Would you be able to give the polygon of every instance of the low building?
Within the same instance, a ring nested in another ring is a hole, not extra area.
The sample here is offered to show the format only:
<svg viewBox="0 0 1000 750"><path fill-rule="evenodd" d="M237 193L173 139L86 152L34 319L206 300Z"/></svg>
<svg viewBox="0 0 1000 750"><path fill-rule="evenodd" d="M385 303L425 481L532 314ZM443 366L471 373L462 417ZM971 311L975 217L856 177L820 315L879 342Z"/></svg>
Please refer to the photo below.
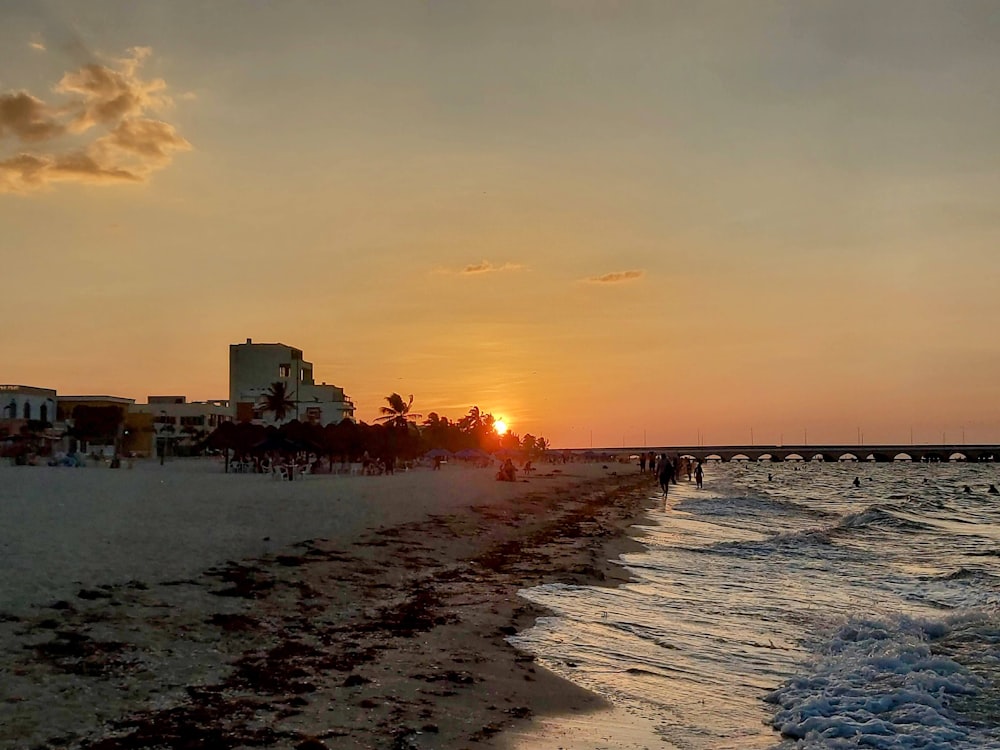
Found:
<svg viewBox="0 0 1000 750"><path fill-rule="evenodd" d="M32 386L5 384L0 384L0 421L6 423L36 421L43 423L54 423L57 419L57 390Z"/></svg>
<svg viewBox="0 0 1000 750"><path fill-rule="evenodd" d="M135 399L104 395L71 395L57 397L57 421L64 423L69 430L68 451L110 456L118 452L125 434L127 417Z"/></svg>
<svg viewBox="0 0 1000 750"><path fill-rule="evenodd" d="M229 401L225 399L189 402L185 396L149 396L145 404L134 404L130 409L126 424L127 438L124 450L140 455L154 455L167 448L167 444L183 451L195 446L223 422L233 421Z"/></svg>
<svg viewBox="0 0 1000 750"><path fill-rule="evenodd" d="M52 425L56 421L57 403L56 390L24 385L0 384L0 456L25 457L32 453L46 455L58 449L62 430Z"/></svg>
<svg viewBox="0 0 1000 750"><path fill-rule="evenodd" d="M230 411L238 421L257 421L267 424L277 424L295 419L323 425L340 422L345 419L353 419L355 408L350 398L345 395L343 388L325 383L316 383L313 376L313 365L304 359L302 351L281 343L254 343L249 337L244 344L230 345ZM261 400L274 384L279 382L283 384L292 406L289 413L281 420L276 419L274 414L261 409Z"/></svg>

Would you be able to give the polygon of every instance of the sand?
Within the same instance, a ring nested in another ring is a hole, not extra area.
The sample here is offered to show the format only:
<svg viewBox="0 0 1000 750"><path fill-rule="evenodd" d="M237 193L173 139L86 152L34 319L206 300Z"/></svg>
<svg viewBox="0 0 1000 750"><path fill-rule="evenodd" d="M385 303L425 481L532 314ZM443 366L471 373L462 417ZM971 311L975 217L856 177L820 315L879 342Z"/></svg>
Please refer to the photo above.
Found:
<svg viewBox="0 0 1000 750"><path fill-rule="evenodd" d="M552 581L614 584L628 576L613 560L636 545L624 533L649 504L650 483L627 465L572 464L514 484L496 482L491 471L456 466L377 477L314 476L290 484L255 475L225 475L213 461L179 460L162 467L149 461L129 470L0 466L0 747L83 747L104 750L164 747L398 748L555 747L572 733L571 747L600 747L602 725L624 718L608 718L603 700L555 676L505 641L541 614L517 595L519 589Z"/></svg>

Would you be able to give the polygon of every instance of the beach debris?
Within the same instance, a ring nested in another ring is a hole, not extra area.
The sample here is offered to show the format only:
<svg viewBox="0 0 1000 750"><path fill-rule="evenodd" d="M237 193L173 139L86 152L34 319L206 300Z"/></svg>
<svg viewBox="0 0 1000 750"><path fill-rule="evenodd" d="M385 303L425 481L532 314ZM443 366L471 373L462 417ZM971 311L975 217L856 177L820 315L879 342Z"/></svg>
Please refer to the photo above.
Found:
<svg viewBox="0 0 1000 750"><path fill-rule="evenodd" d="M254 631L260 627L260 621L248 615L227 613L215 613L205 621L208 623L219 627L226 632L243 632Z"/></svg>
<svg viewBox="0 0 1000 750"><path fill-rule="evenodd" d="M97 589L81 589L77 594L78 598L86 600L108 599L112 596L110 592Z"/></svg>
<svg viewBox="0 0 1000 750"><path fill-rule="evenodd" d="M24 646L34 650L37 657L64 672L82 675L101 676L126 670L131 666L124 653L129 649L126 643L114 641L97 641L82 633L70 630L58 631L54 639L32 646Z"/></svg>

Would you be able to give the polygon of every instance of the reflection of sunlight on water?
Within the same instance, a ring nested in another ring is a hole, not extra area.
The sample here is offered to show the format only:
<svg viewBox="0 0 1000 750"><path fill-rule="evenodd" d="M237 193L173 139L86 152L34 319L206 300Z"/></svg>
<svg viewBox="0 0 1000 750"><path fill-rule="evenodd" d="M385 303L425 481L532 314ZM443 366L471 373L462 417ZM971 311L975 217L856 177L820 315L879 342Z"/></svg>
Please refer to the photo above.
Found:
<svg viewBox="0 0 1000 750"><path fill-rule="evenodd" d="M642 553L623 558L638 581L617 589L545 585L522 593L527 598L552 610L559 616L540 619L534 628L512 640L538 656L540 663L556 673L606 697L655 728L657 737L683 748L767 747L773 740L773 732L762 723L768 716L760 698L790 674L801 655L795 644L796 631L781 629L780 603L768 614L763 580L751 585L715 570L704 570L704 555L690 549L676 549L682 570L668 570ZM734 538L733 532L674 512L680 529L671 529L668 536L699 547ZM765 536L753 530L734 535L747 541L761 541ZM782 598L789 590L776 580L768 596ZM751 610L763 616L734 623L740 612ZM660 532L659 527L645 529L652 537ZM657 546L670 542L659 536Z"/></svg>
<svg viewBox="0 0 1000 750"><path fill-rule="evenodd" d="M656 728L656 734L682 747L724 748L729 747L765 747L772 741L772 732L762 724L767 715L760 698L792 672L795 658L801 656L790 641L770 628L735 632L725 621L732 613L696 605L700 592L684 591L682 596L649 596L652 587L642 585L615 591L555 587L525 592L526 597L558 612L559 617L541 618L535 626L514 641L538 655L540 663L563 677L604 696ZM740 668L742 660L750 663L750 668Z"/></svg>
<svg viewBox="0 0 1000 750"><path fill-rule="evenodd" d="M511 640L554 672L609 699L616 709L607 723L597 714L589 740L583 739L587 719L576 719L569 743L559 721L546 723L546 731L564 745L516 744L522 750L546 750L550 747L674 747L696 750L774 747L781 739L767 724L774 710L761 699L789 679L809 673L810 649L838 624L862 613L877 617L906 612L919 615L990 600L996 594L993 583L978 591L968 576L948 577L955 569L985 566L997 573L997 557L986 557L1000 528L994 509L982 506L983 498L956 497L962 470L976 474L979 467L818 466L791 471L775 467L713 468L721 481L702 493L683 483L671 495L668 508L653 510L641 532L649 551L622 557L636 581L617 589L553 585L531 589L522 595L555 613ZM601 740L596 730L612 731L621 716L637 719L646 743L633 734ZM852 487L856 474L863 476L862 488Z"/></svg>

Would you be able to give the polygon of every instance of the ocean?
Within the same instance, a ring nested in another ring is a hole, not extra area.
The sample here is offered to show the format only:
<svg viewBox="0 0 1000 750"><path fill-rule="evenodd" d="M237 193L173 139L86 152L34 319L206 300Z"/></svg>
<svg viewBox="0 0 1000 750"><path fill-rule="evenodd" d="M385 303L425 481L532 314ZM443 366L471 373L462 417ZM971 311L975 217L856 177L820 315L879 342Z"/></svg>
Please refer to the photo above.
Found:
<svg viewBox="0 0 1000 750"><path fill-rule="evenodd" d="M521 593L554 612L511 640L554 672L607 698L619 712L647 728L655 742L642 746L721 750L743 748L829 748L932 749L1000 748L1000 497L986 493L990 483L1000 483L998 464L708 463L704 490L682 479L639 529L646 550L621 558L635 580L617 588L545 585ZM625 747L608 728L607 747ZM661 497L651 480L650 497Z"/></svg>

